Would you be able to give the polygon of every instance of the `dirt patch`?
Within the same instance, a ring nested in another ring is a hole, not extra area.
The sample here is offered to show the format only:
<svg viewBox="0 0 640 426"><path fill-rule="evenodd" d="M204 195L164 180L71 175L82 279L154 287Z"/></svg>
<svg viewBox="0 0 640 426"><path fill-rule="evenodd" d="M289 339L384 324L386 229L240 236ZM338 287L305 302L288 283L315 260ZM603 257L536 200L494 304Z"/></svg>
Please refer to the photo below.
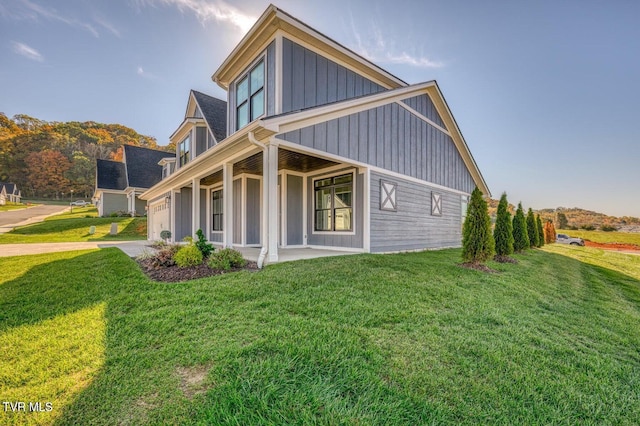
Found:
<svg viewBox="0 0 640 426"><path fill-rule="evenodd" d="M496 255L495 257L494 255L494 261L501 263L505 263L518 264L518 261L515 259L509 256Z"/></svg>
<svg viewBox="0 0 640 426"><path fill-rule="evenodd" d="M180 380L179 388L188 399L192 399L195 395L203 393L209 388L205 383L208 371L211 366L203 365L198 366L190 367L180 367L176 368L176 373Z"/></svg>
<svg viewBox="0 0 640 426"><path fill-rule="evenodd" d="M152 259L138 259L137 262L144 273L152 280L162 282L179 282L229 273L243 270L258 271L257 262L247 262L246 266L242 268L233 268L227 271L218 270L209 268L206 264L191 267L181 268L177 266L163 267L155 267L152 263Z"/></svg>
<svg viewBox="0 0 640 426"><path fill-rule="evenodd" d="M468 269L476 270L481 272L490 273L498 273L500 272L490 268L486 265L481 263L476 263L469 262L465 263L459 264L460 267Z"/></svg>
<svg viewBox="0 0 640 426"><path fill-rule="evenodd" d="M622 251L640 251L640 246L634 244L618 243L601 243L593 242L585 239L585 246L588 247L598 248L607 250Z"/></svg>

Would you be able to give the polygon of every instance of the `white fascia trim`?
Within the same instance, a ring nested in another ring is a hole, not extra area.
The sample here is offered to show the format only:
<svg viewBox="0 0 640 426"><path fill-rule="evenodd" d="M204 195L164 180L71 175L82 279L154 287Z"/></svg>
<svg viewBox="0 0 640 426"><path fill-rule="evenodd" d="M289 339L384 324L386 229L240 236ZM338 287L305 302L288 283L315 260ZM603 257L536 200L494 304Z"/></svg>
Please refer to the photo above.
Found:
<svg viewBox="0 0 640 426"><path fill-rule="evenodd" d="M426 122L446 135L451 136L451 134L444 128L440 126L436 123L409 106L405 103L401 101L397 101L396 104L403 108L421 120Z"/></svg>
<svg viewBox="0 0 640 426"><path fill-rule="evenodd" d="M427 181L416 178L368 164L342 157L315 149L301 146L301 145L275 138L280 144L284 148L301 153L310 154L322 158L341 163L344 163L331 168L323 169L320 171L336 169L348 165L358 167L367 168L371 171L383 174L434 188L435 189L441 190L462 195L470 195L469 193Z"/></svg>
<svg viewBox="0 0 640 426"><path fill-rule="evenodd" d="M405 87L394 89L319 107L313 108L309 110L270 118L259 119L259 123L265 128L277 134L284 133L359 112L402 100L415 95L425 93L427 88L435 86L434 80L427 82Z"/></svg>
<svg viewBox="0 0 640 426"><path fill-rule="evenodd" d="M197 125L198 124L203 124L208 127L204 118L186 118L173 133L170 137L169 139L172 140L179 134L185 131L185 127L189 124Z"/></svg>
<svg viewBox="0 0 640 426"><path fill-rule="evenodd" d="M221 158L214 163L218 165L227 162L242 155L253 150L258 150L257 147L248 143L247 134L252 131L255 131L259 126L257 122L253 122L248 126L228 137L221 143L216 145L194 159L141 195L141 198L146 199L152 198L159 193L165 192L172 188L189 181L193 175L199 175L206 176L212 170L211 163L207 161L214 157ZM224 156L225 151L233 149L244 141L246 141L249 146L231 156Z"/></svg>

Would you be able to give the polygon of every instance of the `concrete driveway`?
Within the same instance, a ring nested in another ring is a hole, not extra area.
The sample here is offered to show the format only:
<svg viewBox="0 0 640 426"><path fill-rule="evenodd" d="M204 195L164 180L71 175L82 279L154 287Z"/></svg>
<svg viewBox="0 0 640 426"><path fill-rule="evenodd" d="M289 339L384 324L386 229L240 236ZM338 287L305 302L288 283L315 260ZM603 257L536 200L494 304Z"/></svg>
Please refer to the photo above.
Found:
<svg viewBox="0 0 640 426"><path fill-rule="evenodd" d="M74 242L52 243L5 244L0 244L0 257L18 256L59 252L102 248L115 247L121 250L130 257L134 257L145 252L154 252L153 248L149 247L149 242L145 240L139 240L137 241L115 241L93 242Z"/></svg>
<svg viewBox="0 0 640 426"><path fill-rule="evenodd" d="M23 209L0 212L0 233L5 233L11 231L14 227L27 225L41 221L45 218L54 214L60 213L68 209L68 206L60 205L41 205Z"/></svg>

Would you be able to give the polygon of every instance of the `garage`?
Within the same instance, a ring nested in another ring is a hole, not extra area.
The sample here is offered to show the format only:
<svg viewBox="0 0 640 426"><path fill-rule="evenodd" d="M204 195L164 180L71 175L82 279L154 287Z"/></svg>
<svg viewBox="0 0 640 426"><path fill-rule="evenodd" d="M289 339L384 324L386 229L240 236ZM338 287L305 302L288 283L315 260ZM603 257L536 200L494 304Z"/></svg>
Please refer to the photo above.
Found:
<svg viewBox="0 0 640 426"><path fill-rule="evenodd" d="M162 201L150 205L148 214L149 238L151 240L160 240L162 230L171 230L170 221L170 211L168 203L167 204L164 199Z"/></svg>

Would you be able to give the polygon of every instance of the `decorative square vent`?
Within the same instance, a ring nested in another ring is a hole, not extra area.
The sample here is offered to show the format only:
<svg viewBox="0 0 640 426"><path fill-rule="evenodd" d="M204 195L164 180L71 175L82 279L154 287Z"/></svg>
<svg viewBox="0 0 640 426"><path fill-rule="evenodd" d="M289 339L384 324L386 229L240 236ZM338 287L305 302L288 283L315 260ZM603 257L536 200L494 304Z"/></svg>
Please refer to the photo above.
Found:
<svg viewBox="0 0 640 426"><path fill-rule="evenodd" d="M442 216L442 204L441 195L440 193L432 192L431 195L431 214L434 216Z"/></svg>
<svg viewBox="0 0 640 426"><path fill-rule="evenodd" d="M393 211L397 211L396 192L397 184L380 180L380 210Z"/></svg>

